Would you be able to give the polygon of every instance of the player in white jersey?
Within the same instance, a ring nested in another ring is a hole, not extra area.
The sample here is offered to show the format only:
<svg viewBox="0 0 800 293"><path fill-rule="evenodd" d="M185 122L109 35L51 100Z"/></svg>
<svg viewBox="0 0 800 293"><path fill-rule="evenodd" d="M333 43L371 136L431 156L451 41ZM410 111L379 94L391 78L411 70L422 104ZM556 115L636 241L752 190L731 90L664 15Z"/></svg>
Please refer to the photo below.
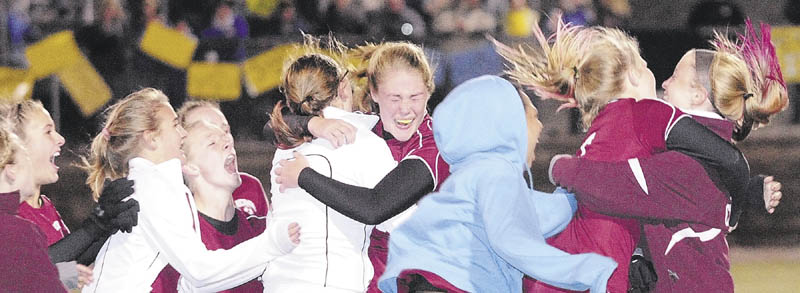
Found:
<svg viewBox="0 0 800 293"><path fill-rule="evenodd" d="M377 116L352 113L352 89L345 70L332 58L318 53L310 53L295 59L283 74L283 89L288 107L292 112L344 120L357 128L355 142L335 149L327 139L312 139L294 131L286 125L281 113L283 105L279 104L275 107L270 124L276 135L278 147L273 160L273 168L282 160L292 158L295 151L304 154L313 170L338 181L353 185L370 188L374 187L396 164L385 141L370 131L378 120ZM365 292L373 274L373 268L367 253L372 225L363 224L343 215L319 201L301 188L282 189L273 170L272 178L273 210L269 215L270 219L297 218L303 227L302 242L295 250L283 257L272 262L263 276L265 292Z"/></svg>
<svg viewBox="0 0 800 293"><path fill-rule="evenodd" d="M150 291L152 283L165 266L170 265L182 275L179 291L217 291L235 287L260 275L267 266L267 262L291 251L299 241L299 228L294 224L272 223L267 231L229 250L208 251L202 242L194 199L189 190L184 184L181 169L185 157L181 149L185 133L165 95L157 90L148 88L135 92L111 107L102 132L94 138L88 163L89 176L87 181L95 194L100 191L106 178L116 179L125 176L134 182L134 193L131 197L140 202L139 224L129 233L116 233L107 240L96 259L93 275L95 279L84 288L84 292L130 291L135 292Z"/></svg>

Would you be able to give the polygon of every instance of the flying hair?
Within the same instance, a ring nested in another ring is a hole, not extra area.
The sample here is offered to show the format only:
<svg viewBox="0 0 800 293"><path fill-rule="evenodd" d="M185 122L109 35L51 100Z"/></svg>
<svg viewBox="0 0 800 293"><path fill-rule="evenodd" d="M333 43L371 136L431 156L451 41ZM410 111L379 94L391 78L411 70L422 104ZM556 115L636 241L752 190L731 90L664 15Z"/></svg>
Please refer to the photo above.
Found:
<svg viewBox="0 0 800 293"><path fill-rule="evenodd" d="M749 18L745 23L745 34L737 33L737 41L733 41L716 31L712 44L717 52L712 67L712 87L714 91L713 102L722 115L737 122L737 128L733 138L737 140L742 140L749 134L750 130L768 123L771 116L785 109L788 104L788 95L775 48L771 40L770 25L761 22L758 33ZM727 66L726 59L739 59L747 71L738 83L727 82L726 77L744 69L731 69L736 66Z"/></svg>

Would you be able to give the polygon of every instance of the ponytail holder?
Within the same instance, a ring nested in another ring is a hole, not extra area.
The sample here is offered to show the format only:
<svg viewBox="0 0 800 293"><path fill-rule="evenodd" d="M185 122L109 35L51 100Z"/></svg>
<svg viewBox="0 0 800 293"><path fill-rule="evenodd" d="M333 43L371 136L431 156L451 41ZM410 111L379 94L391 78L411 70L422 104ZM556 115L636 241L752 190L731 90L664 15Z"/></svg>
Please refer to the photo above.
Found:
<svg viewBox="0 0 800 293"><path fill-rule="evenodd" d="M751 93L747 93L743 95L743 98L745 101L754 95Z"/></svg>
<svg viewBox="0 0 800 293"><path fill-rule="evenodd" d="M104 138L108 140L109 138L110 140L110 133L107 127L104 127L101 132Z"/></svg>

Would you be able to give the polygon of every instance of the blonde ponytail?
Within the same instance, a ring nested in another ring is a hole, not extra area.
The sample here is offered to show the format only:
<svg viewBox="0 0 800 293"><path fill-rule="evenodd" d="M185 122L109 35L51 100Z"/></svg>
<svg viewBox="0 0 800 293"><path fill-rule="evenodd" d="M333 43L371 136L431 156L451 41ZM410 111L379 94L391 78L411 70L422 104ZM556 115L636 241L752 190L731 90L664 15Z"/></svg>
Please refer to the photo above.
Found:
<svg viewBox="0 0 800 293"><path fill-rule="evenodd" d="M760 36L756 32L749 18L746 22L746 35L739 34L737 42L732 41L720 33L715 32L715 37L712 43L716 52L710 71L712 91L712 103L722 115L731 120L737 122L737 128L734 134L734 140L744 140L749 134L751 130L768 123L771 116L784 110L788 104L788 94L774 47L770 39L770 29L768 25L762 23L760 29Z"/></svg>
<svg viewBox="0 0 800 293"><path fill-rule="evenodd" d="M88 157L82 157L82 167L88 174L86 181L92 191L94 200L98 200L106 179L112 180L127 176L129 170L128 161L137 155L141 149L141 138L145 131L157 131L159 122L156 115L158 107L170 107L168 99L161 91L150 88L146 88L129 95L106 110L107 114L102 131L93 138Z"/></svg>
<svg viewBox="0 0 800 293"><path fill-rule="evenodd" d="M601 109L610 101L619 97L625 89L626 73L637 65L639 52L638 43L631 37L620 30L598 27L587 28L565 24L560 20L556 31L548 39L538 27L534 29L535 42L533 47L529 46L509 47L494 40L498 52L507 62L507 74L515 81L524 87L532 89L543 99L554 99L564 102L563 107L577 107L581 111L584 128L588 128Z"/></svg>

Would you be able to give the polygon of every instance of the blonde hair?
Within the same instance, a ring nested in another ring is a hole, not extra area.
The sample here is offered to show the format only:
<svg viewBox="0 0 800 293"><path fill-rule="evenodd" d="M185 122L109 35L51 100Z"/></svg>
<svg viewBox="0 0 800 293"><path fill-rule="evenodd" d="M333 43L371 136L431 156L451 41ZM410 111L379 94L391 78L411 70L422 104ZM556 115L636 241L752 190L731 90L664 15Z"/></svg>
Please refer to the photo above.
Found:
<svg viewBox="0 0 800 293"><path fill-rule="evenodd" d="M371 98L371 89L377 89L381 81L388 72L393 70L402 69L414 70L420 74L430 95L435 91L435 84L433 78L433 71L421 47L407 42L387 42L379 44L368 44L357 47L354 51L353 56L362 60L361 67L356 70L355 76L360 79L366 79L366 82L357 82L358 88L354 104L360 110L364 112L373 112L376 108Z"/></svg>
<svg viewBox="0 0 800 293"><path fill-rule="evenodd" d="M0 104L0 114L6 122L8 129L14 133L20 139L25 140L27 136L24 130L33 116L35 112L48 113L39 100L22 100L16 102Z"/></svg>
<svg viewBox="0 0 800 293"><path fill-rule="evenodd" d="M540 28L535 27L536 47L522 46L511 48L495 40L496 50L507 62L507 74L520 85L532 89L544 99L552 98L567 102L565 105L580 108L584 128L588 128L599 112L608 102L619 97L625 89L625 84L628 74L640 62L638 44L634 38L617 29L598 27L582 27L569 25L559 21L558 30L546 39Z"/></svg>
<svg viewBox="0 0 800 293"><path fill-rule="evenodd" d="M87 171L88 175L86 182L92 190L94 199L98 199L103 188L105 179L116 179L127 176L129 170L128 161L134 157L141 149L141 139L145 131L159 131L157 113L156 108L165 106L171 107L167 98L161 91L151 88L145 88L129 95L107 109L103 130L95 136L91 144L89 158L83 158L83 168Z"/></svg>
<svg viewBox="0 0 800 293"><path fill-rule="evenodd" d="M307 115L320 116L323 109L329 105L338 94L339 84L347 78L349 70L343 66L348 58L346 47L329 35L324 49L320 39L309 35L304 35L304 45L298 49L305 54L297 57L288 59L284 67L280 89L285 97L285 105L280 101L274 106L269 123L274 132L279 148L291 148L312 140L311 136L300 133L288 126L282 115L283 108L288 107L292 113L301 113Z"/></svg>
<svg viewBox="0 0 800 293"><path fill-rule="evenodd" d="M221 112L221 109L218 103L210 101L204 100L191 100L186 102L178 109L177 114L180 123L188 132L188 127L186 119L189 114L194 110L207 107L217 110Z"/></svg>
<svg viewBox="0 0 800 293"><path fill-rule="evenodd" d="M12 132L7 129L4 124L4 126L0 127L0 169L4 168L8 165L16 163L15 159L17 153L21 151L23 147L18 137Z"/></svg>
<svg viewBox="0 0 800 293"><path fill-rule="evenodd" d="M749 48L742 44L756 38L755 33L748 21L749 36L740 36L736 43L716 31L713 43L715 52L709 71L712 92L711 101L718 111L729 120L736 121L737 128L733 138L738 141L744 140L752 129L768 123L771 116L785 109L788 104L788 93L782 78L777 60L770 60L770 53L774 54L774 47L769 41L769 36L763 36L765 32L762 26L762 37L766 38L766 45L760 40L755 40L773 52L760 51L765 48ZM769 76L776 73L777 77Z"/></svg>

